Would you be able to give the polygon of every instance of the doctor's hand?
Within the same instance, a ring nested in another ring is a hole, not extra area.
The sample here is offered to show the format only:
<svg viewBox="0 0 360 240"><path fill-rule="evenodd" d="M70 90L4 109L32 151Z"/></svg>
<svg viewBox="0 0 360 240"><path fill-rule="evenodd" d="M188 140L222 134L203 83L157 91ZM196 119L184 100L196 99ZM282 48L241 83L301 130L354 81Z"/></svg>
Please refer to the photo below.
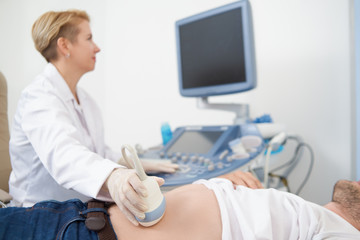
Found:
<svg viewBox="0 0 360 240"><path fill-rule="evenodd" d="M140 158L141 163L145 172L148 173L152 174L157 173L174 173L178 168L179 170L179 165L177 164L172 163L168 161L157 159L150 159ZM117 163L128 168L133 168L135 167L131 165L121 157L118 161Z"/></svg>
<svg viewBox="0 0 360 240"><path fill-rule="evenodd" d="M127 218L131 222L136 226L140 225L134 216L138 217L140 219L144 219L147 208L145 201L140 197L147 197L148 193L147 190L141 181L136 173L134 169L126 169L120 168L114 170L110 175L106 181L106 185L111 196L114 201ZM161 180L156 179L160 186Z"/></svg>
<svg viewBox="0 0 360 240"><path fill-rule="evenodd" d="M229 180L235 185L239 185L254 189L259 189L263 188L263 187L261 183L253 174L249 172L244 172L239 170L223 175L219 176L219 178L225 178Z"/></svg>
<svg viewBox="0 0 360 240"><path fill-rule="evenodd" d="M180 165L169 162L163 160L159 160L143 159L140 158L141 162L145 172L154 174L155 173L173 173L180 167L178 166Z"/></svg>

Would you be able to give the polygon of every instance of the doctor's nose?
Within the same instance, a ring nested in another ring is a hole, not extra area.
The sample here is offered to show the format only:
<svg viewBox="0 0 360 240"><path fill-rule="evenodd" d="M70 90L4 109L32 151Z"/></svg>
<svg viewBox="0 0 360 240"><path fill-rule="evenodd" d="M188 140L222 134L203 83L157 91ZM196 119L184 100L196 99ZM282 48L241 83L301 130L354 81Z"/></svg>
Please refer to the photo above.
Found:
<svg viewBox="0 0 360 240"><path fill-rule="evenodd" d="M95 50L94 48L95 52L96 53L97 53L101 51L101 50L97 45L96 43L95 45Z"/></svg>

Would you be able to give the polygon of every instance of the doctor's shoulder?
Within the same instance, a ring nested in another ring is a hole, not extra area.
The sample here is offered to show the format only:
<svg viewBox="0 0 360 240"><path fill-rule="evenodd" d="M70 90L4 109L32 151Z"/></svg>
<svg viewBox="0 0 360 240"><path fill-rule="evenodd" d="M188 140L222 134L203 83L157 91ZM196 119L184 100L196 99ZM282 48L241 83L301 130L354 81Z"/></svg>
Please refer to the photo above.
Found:
<svg viewBox="0 0 360 240"><path fill-rule="evenodd" d="M22 92L20 97L19 104L28 105L43 106L50 105L54 106L57 104L61 104L66 98L60 89L49 80L49 79L42 75L38 75ZM69 94L71 94L70 92L69 90Z"/></svg>

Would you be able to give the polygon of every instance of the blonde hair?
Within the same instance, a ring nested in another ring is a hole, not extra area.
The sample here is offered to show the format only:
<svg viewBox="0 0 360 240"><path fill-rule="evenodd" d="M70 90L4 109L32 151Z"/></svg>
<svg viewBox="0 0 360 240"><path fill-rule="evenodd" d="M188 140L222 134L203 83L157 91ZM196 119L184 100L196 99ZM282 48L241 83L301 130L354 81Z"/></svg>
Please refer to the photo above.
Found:
<svg viewBox="0 0 360 240"><path fill-rule="evenodd" d="M61 36L67 39L71 42L75 42L77 36L79 32L78 26L83 20L90 21L88 14L84 11L76 10L69 10L67 11L58 11L60 12L50 11L45 13L38 18L35 22L32 27L32 37L36 48L49 63L52 60L56 60L58 56L56 48L57 41Z"/></svg>

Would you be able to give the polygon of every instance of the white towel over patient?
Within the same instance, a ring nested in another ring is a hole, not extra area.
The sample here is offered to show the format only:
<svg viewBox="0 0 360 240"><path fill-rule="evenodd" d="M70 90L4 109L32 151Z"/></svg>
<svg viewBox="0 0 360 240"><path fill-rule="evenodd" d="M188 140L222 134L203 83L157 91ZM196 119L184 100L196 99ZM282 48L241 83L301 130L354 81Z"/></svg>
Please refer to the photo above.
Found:
<svg viewBox="0 0 360 240"><path fill-rule="evenodd" d="M232 183L228 179L216 178L208 180L200 180L193 183L196 184L203 184L214 191L220 208L222 221L222 240L232 240L271 239L277 240L308 239L360 239L360 235L359 231L341 217L323 207L307 201L293 194L272 189L259 189L255 190L241 186L237 186L235 191Z"/></svg>

